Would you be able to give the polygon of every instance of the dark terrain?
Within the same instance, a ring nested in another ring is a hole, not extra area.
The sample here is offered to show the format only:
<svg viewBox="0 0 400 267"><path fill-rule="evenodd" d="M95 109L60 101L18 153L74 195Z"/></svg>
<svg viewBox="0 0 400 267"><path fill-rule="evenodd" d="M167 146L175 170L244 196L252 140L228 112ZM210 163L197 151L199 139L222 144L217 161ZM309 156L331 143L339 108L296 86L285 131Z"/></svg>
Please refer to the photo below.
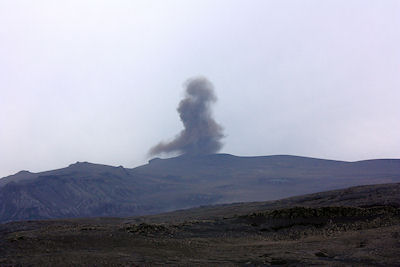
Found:
<svg viewBox="0 0 400 267"><path fill-rule="evenodd" d="M354 162L337 161L291 156L239 157L226 154L212 154L200 156L183 156L167 159L152 159L149 164L132 169L81 162L73 164L66 168L38 173L23 171L0 180L0 222L40 219L85 217L116 216L120 217L153 214L180 209L225 203L273 200L291 196L344 188L351 186L400 182L400 160L394 159L371 160Z"/></svg>
<svg viewBox="0 0 400 267"><path fill-rule="evenodd" d="M400 183L362 186L289 198L277 201L244 203L209 206L149 216L124 218L94 218L13 222L0 225L0 266L121 266L274 266L307 266L311 265L324 266L400 266Z"/></svg>

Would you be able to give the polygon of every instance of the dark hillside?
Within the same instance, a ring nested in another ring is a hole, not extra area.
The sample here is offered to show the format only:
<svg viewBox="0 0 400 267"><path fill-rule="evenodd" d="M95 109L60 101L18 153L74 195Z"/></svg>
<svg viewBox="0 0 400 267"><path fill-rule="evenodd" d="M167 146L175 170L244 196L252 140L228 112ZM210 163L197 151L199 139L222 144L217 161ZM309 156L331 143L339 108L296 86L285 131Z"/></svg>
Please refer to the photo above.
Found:
<svg viewBox="0 0 400 267"><path fill-rule="evenodd" d="M132 169L81 162L71 165L66 168L39 173L21 172L0 180L0 222L35 219L107 216L132 216L158 213L197 206L225 203L272 200L292 196L360 185L400 182L400 160L389 159L354 162L337 161L291 156L239 157L226 154L213 154L200 156L183 156L167 159L154 159L148 164Z"/></svg>

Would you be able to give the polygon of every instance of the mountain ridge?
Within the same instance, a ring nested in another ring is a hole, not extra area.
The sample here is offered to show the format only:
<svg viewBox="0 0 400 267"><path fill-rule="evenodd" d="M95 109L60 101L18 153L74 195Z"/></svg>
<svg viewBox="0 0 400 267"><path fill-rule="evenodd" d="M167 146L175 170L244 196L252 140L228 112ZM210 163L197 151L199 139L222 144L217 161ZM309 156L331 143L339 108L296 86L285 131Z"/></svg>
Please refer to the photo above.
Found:
<svg viewBox="0 0 400 267"><path fill-rule="evenodd" d="M350 162L286 155L251 157L242 157L226 154L211 154L199 156L182 156L166 159L153 159L147 164L133 168L118 167L84 162L78 162L63 168L39 173L21 172L0 180L0 222L19 220L77 217L116 216L128 216L152 214L204 205L238 202L274 200L292 196L343 188L359 185L391 183L400 182L400 160L392 159L384 159Z"/></svg>
<svg viewBox="0 0 400 267"><path fill-rule="evenodd" d="M132 168L126 168L121 165L117 166L110 165L98 163L89 162L85 161L82 162L78 161L74 163L70 164L66 167L58 168L50 170L37 172L33 172L26 170L22 170L14 174L8 175L9 176L0 177L0 187L3 186L9 182L17 182L23 180L28 180L29 178L41 176L45 174L49 174L61 171L74 166L91 165L108 167L117 168L122 168L130 170L139 169L143 167L147 166L158 161L168 161L180 159L185 158L195 158L200 156L184 155L174 157L170 158L161 158L157 157L150 159L147 164L140 165ZM306 156L293 155L285 154L281 154L262 156L238 156L230 154L224 153L220 153L216 154L210 154L205 156L216 156L230 157L240 159L280 158L290 158L299 159L314 160L334 162L341 163L360 163L367 162L384 161L388 161L399 162L400 159L392 158L381 158L371 159L352 161L339 160L319 158Z"/></svg>

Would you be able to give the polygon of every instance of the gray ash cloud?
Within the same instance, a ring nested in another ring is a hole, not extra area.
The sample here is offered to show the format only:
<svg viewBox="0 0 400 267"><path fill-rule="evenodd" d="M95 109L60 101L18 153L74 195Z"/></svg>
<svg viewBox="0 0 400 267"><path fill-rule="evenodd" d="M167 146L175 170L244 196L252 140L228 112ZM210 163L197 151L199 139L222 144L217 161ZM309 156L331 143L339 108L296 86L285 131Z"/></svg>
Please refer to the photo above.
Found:
<svg viewBox="0 0 400 267"><path fill-rule="evenodd" d="M214 93L214 88L211 82L204 78L195 78L187 81L185 85L186 89L184 99L182 99L177 109L184 128L171 142L161 142L149 150L149 155L152 156L163 153L177 152L181 154L194 155L217 153L223 146L221 140L224 136L222 127L212 118L211 105L217 101L217 99Z"/></svg>

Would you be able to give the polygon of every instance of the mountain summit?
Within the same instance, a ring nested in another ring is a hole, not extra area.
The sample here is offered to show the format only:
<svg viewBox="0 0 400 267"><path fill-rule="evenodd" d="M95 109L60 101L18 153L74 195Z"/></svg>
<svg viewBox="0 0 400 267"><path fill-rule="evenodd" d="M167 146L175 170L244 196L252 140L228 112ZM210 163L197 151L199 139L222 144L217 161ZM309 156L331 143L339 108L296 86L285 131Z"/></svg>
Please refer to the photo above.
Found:
<svg viewBox="0 0 400 267"><path fill-rule="evenodd" d="M24 220L74 217L113 216L129 216L151 214L180 209L213 204L252 201L263 201L359 185L400 182L400 159L386 159L349 162L318 159L285 155L253 157L240 157L227 154L209 154L211 155L183 156L166 159L152 159L148 164L132 169L82 162L78 162L65 168L38 173L25 171L0 179L0 222Z"/></svg>

